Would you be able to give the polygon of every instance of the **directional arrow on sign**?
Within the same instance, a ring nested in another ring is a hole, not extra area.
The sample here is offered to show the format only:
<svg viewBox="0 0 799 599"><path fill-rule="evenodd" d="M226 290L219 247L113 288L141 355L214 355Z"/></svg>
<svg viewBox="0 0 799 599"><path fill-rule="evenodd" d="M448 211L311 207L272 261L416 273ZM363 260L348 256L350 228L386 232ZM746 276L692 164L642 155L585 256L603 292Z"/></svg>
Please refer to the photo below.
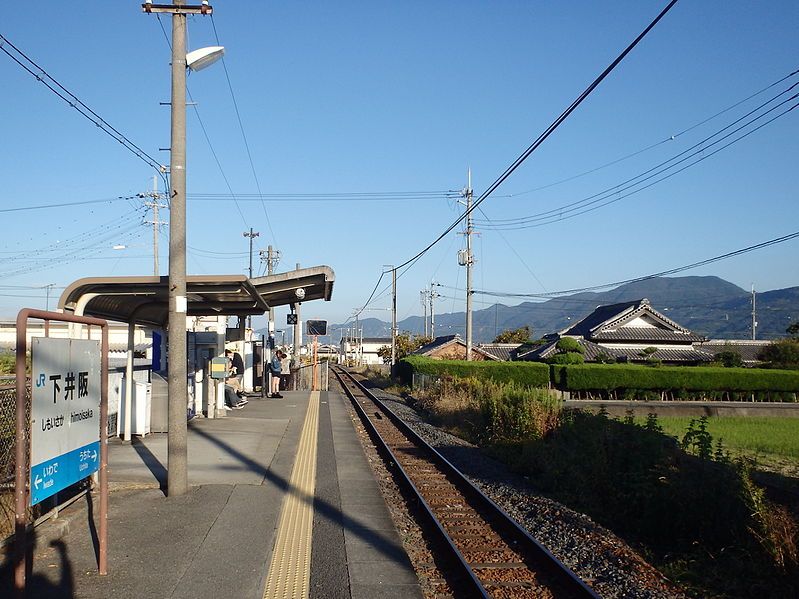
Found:
<svg viewBox="0 0 799 599"><path fill-rule="evenodd" d="M34 485L37 490L38 490L39 486L43 481L37 474L35 477L34 481Z"/></svg>
<svg viewBox="0 0 799 599"><path fill-rule="evenodd" d="M96 461L97 457L97 453L96 450L92 452L92 456L91 456L93 461Z"/></svg>

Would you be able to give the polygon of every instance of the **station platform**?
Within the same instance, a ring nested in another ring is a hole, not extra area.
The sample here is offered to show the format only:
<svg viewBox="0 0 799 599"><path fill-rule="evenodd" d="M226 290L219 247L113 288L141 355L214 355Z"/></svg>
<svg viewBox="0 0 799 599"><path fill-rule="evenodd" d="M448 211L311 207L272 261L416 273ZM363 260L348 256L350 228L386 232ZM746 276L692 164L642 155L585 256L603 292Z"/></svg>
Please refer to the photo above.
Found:
<svg viewBox="0 0 799 599"><path fill-rule="evenodd" d="M98 576L96 550L96 499L82 498L34 531L33 569L28 578L28 597L105 598L109 597L242 598L283 597L365 598L422 597L420 586L398 536L351 421L346 398L337 392L283 392L284 399L251 399L244 409L227 412L226 418L191 420L188 433L189 493L179 497L166 497L167 434L148 435L127 444L113 438L109 443L108 575ZM7 560L3 567L0 595L10 597L10 570Z"/></svg>

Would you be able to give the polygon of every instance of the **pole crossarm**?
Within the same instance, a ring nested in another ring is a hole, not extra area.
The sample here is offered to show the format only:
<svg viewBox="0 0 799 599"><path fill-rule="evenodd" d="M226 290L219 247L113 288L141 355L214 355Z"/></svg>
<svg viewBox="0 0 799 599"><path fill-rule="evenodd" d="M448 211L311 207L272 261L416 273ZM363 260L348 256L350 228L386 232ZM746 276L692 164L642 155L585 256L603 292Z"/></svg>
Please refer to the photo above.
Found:
<svg viewBox="0 0 799 599"><path fill-rule="evenodd" d="M209 15L213 13L213 8L208 4L196 5L168 4L155 4L146 2L142 4L142 12L149 13L186 14L196 14Z"/></svg>

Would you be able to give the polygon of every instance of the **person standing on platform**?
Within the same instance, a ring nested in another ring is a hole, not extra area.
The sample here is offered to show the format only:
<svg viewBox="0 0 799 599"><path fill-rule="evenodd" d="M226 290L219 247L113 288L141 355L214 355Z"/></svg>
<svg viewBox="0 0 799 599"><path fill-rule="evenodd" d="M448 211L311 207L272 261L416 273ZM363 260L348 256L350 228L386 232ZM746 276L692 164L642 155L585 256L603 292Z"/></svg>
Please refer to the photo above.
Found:
<svg viewBox="0 0 799 599"><path fill-rule="evenodd" d="M280 384L282 367L281 360L283 354L280 350L276 350L271 359L270 364L270 372L272 376L271 382L272 392L270 395L271 398L280 398L284 397L279 393L279 388Z"/></svg>
<svg viewBox="0 0 799 599"><path fill-rule="evenodd" d="M289 390L291 373L290 364L291 366L291 360L288 354L281 350L281 359L280 388L283 390Z"/></svg>

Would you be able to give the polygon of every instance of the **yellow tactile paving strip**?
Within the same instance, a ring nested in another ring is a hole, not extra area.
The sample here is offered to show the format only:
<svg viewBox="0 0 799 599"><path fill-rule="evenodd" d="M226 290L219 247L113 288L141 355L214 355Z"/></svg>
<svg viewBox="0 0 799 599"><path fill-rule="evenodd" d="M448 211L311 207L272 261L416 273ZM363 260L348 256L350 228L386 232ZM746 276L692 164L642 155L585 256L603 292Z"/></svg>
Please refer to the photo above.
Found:
<svg viewBox="0 0 799 599"><path fill-rule="evenodd" d="M297 457L292 471L287 494L284 500L278 524L277 536L264 592L263 599L280 599L309 598L309 592L313 518L313 505L315 489L319 403L320 392L314 390L310 395L309 403L300 439Z"/></svg>

